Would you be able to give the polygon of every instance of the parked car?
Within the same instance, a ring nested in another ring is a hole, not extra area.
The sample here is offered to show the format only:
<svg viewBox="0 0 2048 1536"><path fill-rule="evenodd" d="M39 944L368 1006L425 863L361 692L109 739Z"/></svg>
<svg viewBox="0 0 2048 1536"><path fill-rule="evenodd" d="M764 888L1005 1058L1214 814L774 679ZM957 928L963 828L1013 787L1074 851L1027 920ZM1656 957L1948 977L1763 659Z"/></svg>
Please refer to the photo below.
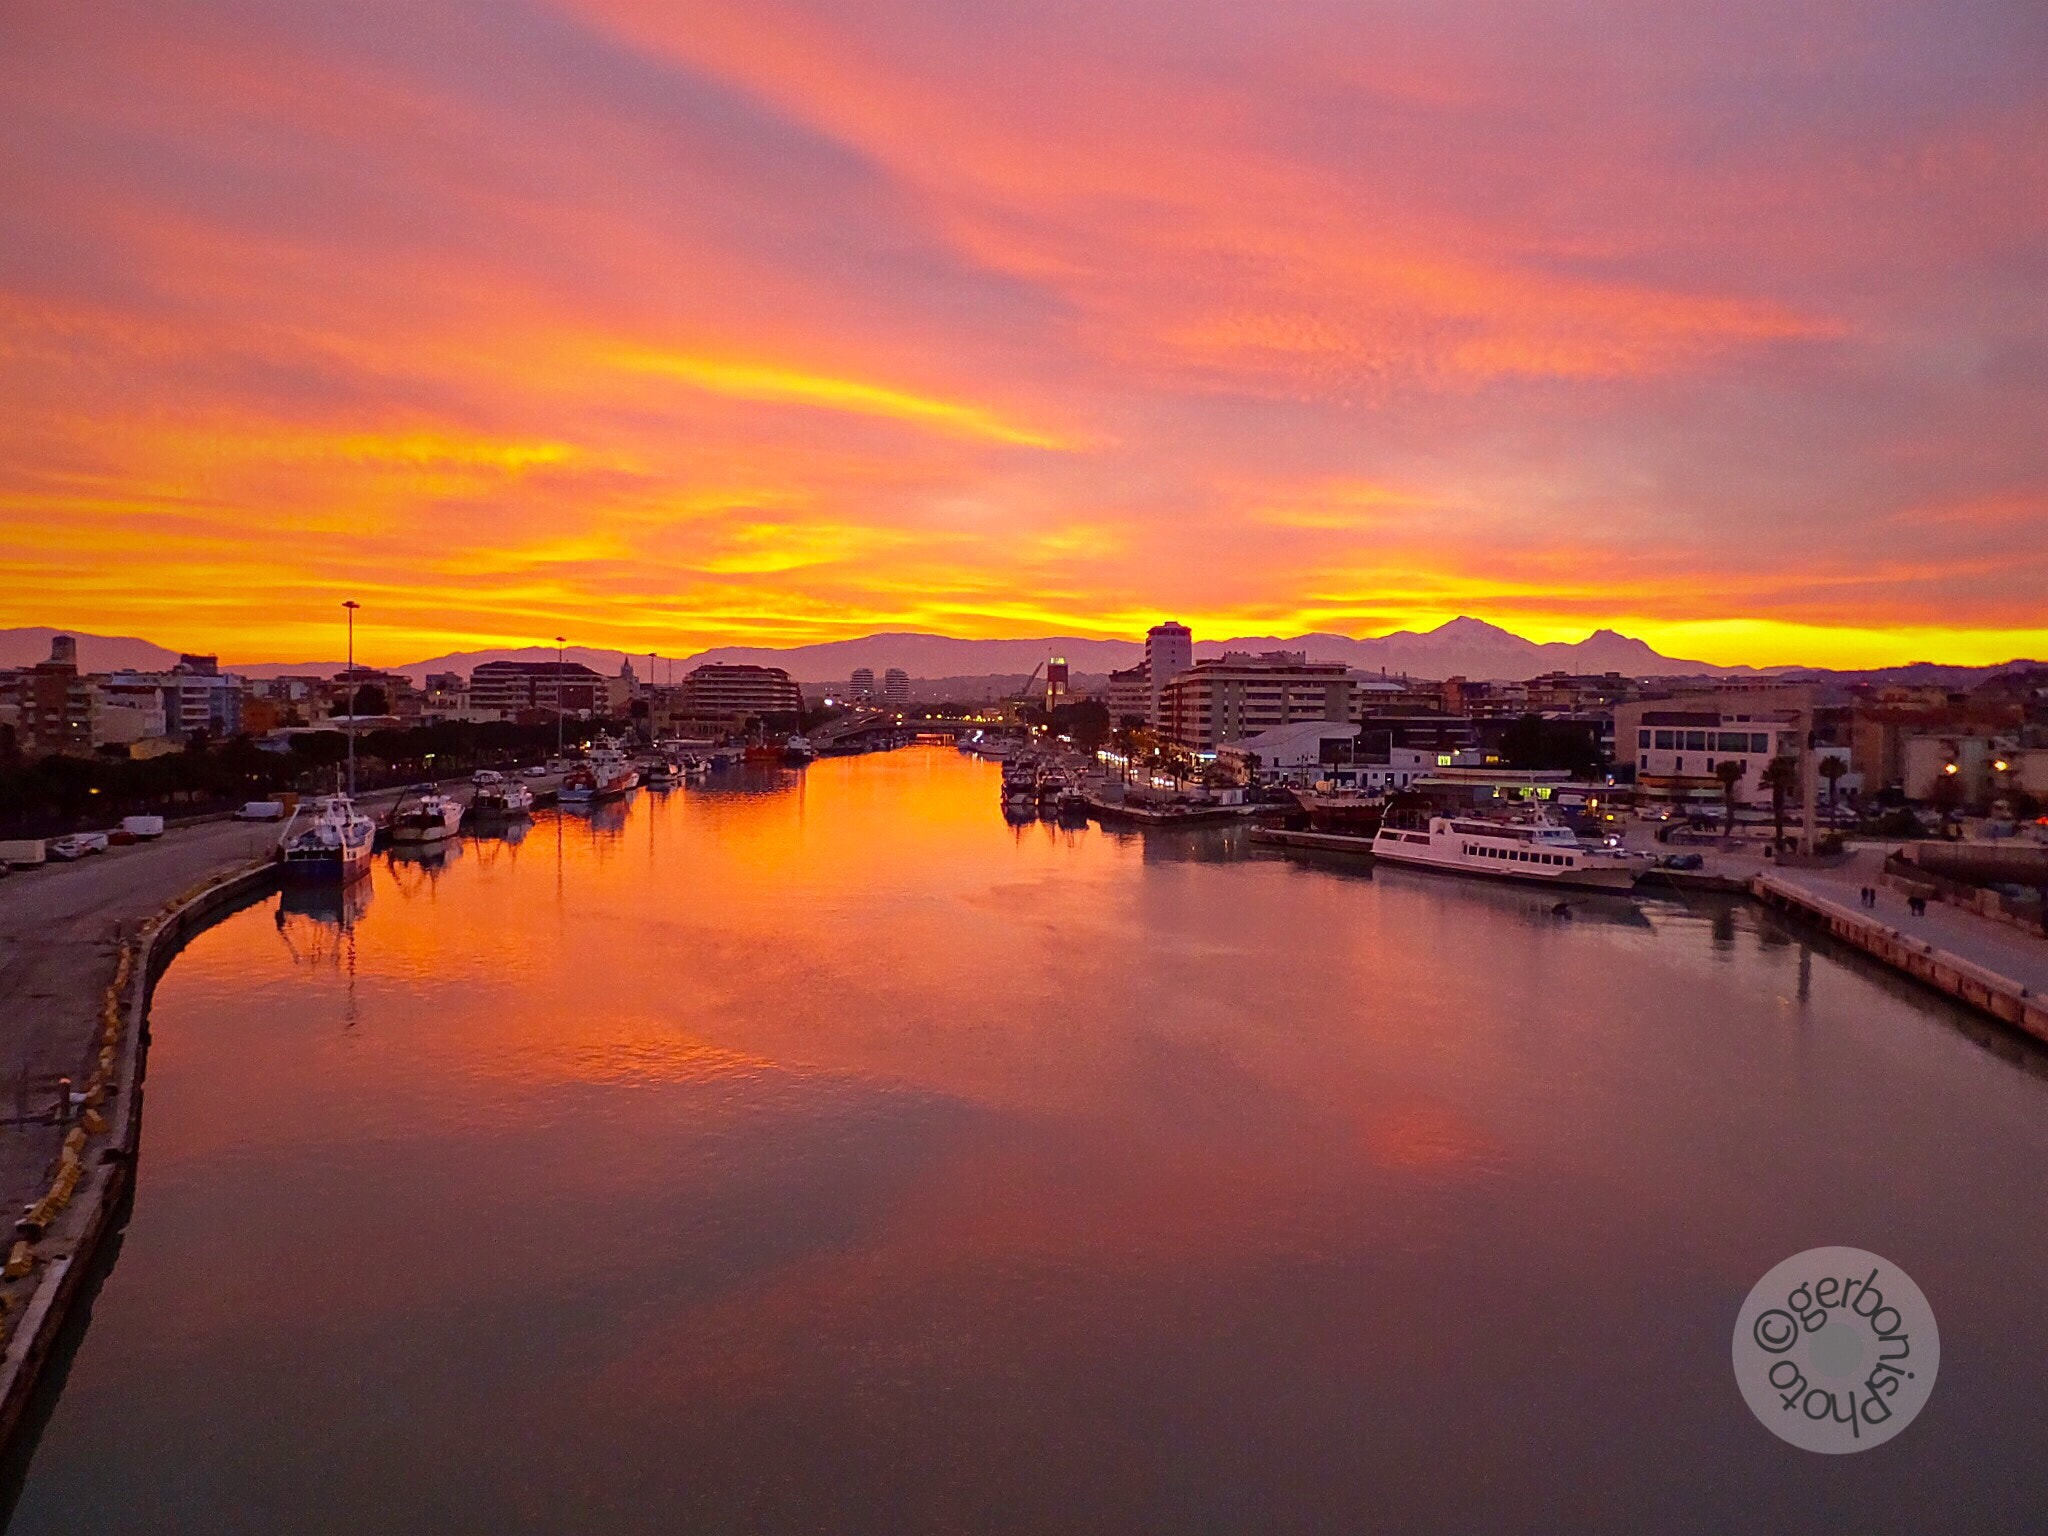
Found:
<svg viewBox="0 0 2048 1536"><path fill-rule="evenodd" d="M47 850L49 857L62 861L74 861L92 854L105 852L110 844L106 833L78 833L55 838L48 843Z"/></svg>
<svg viewBox="0 0 2048 1536"><path fill-rule="evenodd" d="M1704 868L1704 857L1699 852L1668 854L1656 860L1659 868L1682 871L1697 871Z"/></svg>
<svg viewBox="0 0 2048 1536"><path fill-rule="evenodd" d="M547 776L549 771L544 765L530 765L521 770L523 776L529 778L542 778Z"/></svg>

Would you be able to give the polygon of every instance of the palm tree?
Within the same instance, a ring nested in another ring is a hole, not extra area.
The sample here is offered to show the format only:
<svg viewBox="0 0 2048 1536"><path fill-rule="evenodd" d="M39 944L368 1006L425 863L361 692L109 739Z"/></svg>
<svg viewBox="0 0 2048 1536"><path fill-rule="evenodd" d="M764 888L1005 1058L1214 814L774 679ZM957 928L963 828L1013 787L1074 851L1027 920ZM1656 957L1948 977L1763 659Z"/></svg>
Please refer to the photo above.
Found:
<svg viewBox="0 0 2048 1536"><path fill-rule="evenodd" d="M1732 837L1734 825L1734 790L1746 771L1744 762L1738 759L1724 759L1715 765L1713 772L1722 785L1724 799L1725 827L1724 835Z"/></svg>
<svg viewBox="0 0 2048 1536"><path fill-rule="evenodd" d="M1786 807L1790 797L1799 787L1799 764L1795 758L1782 756L1773 759L1762 772L1761 783L1771 791L1775 846L1781 849L1784 843Z"/></svg>
<svg viewBox="0 0 2048 1536"><path fill-rule="evenodd" d="M1818 765L1818 772L1828 782L1829 790L1828 801L1829 823L1832 828L1837 822L1836 812L1839 780L1849 772L1848 760L1836 755L1828 755Z"/></svg>

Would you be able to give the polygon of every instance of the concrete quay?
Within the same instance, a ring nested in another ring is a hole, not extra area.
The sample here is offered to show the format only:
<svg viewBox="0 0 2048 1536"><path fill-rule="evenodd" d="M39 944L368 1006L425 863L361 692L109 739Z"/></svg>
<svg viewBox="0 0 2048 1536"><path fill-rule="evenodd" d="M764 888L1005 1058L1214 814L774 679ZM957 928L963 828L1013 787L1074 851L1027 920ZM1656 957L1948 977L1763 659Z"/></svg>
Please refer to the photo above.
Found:
<svg viewBox="0 0 2048 1536"><path fill-rule="evenodd" d="M280 824L215 819L171 828L158 840L117 847L75 862L17 872L0 881L0 1087L10 1101L0 1138L0 1201L17 1224L0 1242L7 1256L0 1278L0 1444L13 1435L98 1244L117 1218L139 1142L146 1059L148 998L154 980L187 937L227 908L274 885ZM388 811L405 791L392 789L358 797L372 815ZM65 1078L78 1102L59 1111Z"/></svg>
<svg viewBox="0 0 2048 1536"><path fill-rule="evenodd" d="M1751 891L1762 902L1816 920L1833 935L1926 984L2048 1044L2048 939L1963 909L1936 902L1917 915L1908 910L1907 894L1887 884L1881 852L1869 849L1835 865L1777 867L1752 876ZM1864 908L1858 895L1867 886L1877 893L1874 907Z"/></svg>

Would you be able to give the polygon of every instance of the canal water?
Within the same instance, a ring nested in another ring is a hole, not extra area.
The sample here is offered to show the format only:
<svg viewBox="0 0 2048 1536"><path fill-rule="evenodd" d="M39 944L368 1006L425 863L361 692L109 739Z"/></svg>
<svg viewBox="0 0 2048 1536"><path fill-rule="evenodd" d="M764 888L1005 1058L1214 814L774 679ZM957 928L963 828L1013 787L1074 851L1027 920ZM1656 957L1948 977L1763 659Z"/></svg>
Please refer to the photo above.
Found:
<svg viewBox="0 0 2048 1536"><path fill-rule="evenodd" d="M1428 876L1289 862L1226 832L1129 835L1004 824L994 768L925 748L653 795L591 815L542 816L520 841L467 840L440 864L385 860L348 902L267 898L197 937L157 989L136 1204L18 1488L11 1532L1028 1532L2036 1530L2048 1505L2047 1088L2039 1056L1776 918L1724 901L1584 899L1561 919L1547 895ZM1814 1456L1776 1440L1743 1406L1729 1362L1733 1318L1752 1282L1785 1257L1824 1243L1873 1249L1914 1276L1940 1318L1940 1385L1917 1423L1866 1455Z"/></svg>

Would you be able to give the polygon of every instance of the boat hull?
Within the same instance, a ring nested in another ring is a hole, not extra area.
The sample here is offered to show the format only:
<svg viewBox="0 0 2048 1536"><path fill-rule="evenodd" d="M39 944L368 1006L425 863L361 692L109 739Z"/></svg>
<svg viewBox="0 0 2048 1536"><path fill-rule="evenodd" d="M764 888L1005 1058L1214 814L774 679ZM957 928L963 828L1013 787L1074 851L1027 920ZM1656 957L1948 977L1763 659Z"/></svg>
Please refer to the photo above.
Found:
<svg viewBox="0 0 2048 1536"><path fill-rule="evenodd" d="M1376 841L1371 851L1377 862L1435 873L1545 887L1624 892L1633 889L1640 875L1634 869L1611 867L1546 869L1538 867L1493 868L1457 859L1429 856L1422 848L1410 851L1389 848L1383 841Z"/></svg>
<svg viewBox="0 0 2048 1536"><path fill-rule="evenodd" d="M317 852L286 852L282 862L283 877L287 882L313 884L347 884L367 874L371 865L371 849L367 843L359 849L324 849Z"/></svg>

